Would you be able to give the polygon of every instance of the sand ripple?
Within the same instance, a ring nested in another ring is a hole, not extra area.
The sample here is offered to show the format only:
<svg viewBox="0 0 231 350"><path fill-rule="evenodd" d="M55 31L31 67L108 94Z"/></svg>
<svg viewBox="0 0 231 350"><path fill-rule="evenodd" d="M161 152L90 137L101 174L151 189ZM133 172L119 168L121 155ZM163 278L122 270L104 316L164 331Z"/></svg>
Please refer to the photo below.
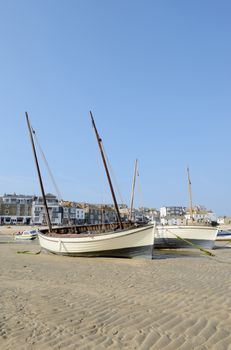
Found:
<svg viewBox="0 0 231 350"><path fill-rule="evenodd" d="M157 258L151 261L114 259L105 259L71 258L52 256L47 254L33 255L17 254L17 250L24 250L25 246L16 244L0 245L0 273L1 277L0 292L0 350L57 349L79 350L96 349L153 349L158 350L187 349L231 349L231 296L231 249L217 249L215 258L209 258L198 253L179 255L170 254L163 259ZM37 246L33 244L33 249L38 250Z"/></svg>

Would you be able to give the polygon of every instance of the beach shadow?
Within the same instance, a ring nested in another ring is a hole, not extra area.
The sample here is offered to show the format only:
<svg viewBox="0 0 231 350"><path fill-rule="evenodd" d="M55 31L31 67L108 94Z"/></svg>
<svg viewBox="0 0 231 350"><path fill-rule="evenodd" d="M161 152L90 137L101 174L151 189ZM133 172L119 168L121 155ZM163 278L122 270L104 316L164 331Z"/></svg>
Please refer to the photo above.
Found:
<svg viewBox="0 0 231 350"><path fill-rule="evenodd" d="M231 249L231 242L224 242L223 245L215 245L214 250L227 250Z"/></svg>
<svg viewBox="0 0 231 350"><path fill-rule="evenodd" d="M176 259L189 257L192 258L198 258L198 256L204 255L203 253L197 250L190 250L184 249L180 250L166 249L155 249L153 255L153 259Z"/></svg>

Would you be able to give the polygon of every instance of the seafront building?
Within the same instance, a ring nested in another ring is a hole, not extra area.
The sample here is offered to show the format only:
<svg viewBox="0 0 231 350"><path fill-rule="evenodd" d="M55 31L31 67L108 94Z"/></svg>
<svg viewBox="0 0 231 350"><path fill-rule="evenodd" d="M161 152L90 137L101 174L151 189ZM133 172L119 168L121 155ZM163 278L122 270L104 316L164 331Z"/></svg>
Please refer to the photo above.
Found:
<svg viewBox="0 0 231 350"><path fill-rule="evenodd" d="M160 222L160 211L154 208L151 208L143 207L138 209L141 211L142 211L143 215L148 221L149 222L156 222L158 225Z"/></svg>
<svg viewBox="0 0 231 350"><path fill-rule="evenodd" d="M62 215L62 223L63 225L67 225L84 224L85 222L85 213L83 208L77 203L69 201L62 201L58 204L60 204Z"/></svg>
<svg viewBox="0 0 231 350"><path fill-rule="evenodd" d="M160 218L165 218L171 216L176 216L174 217L183 216L186 214L186 207L180 206L165 206L160 208Z"/></svg>
<svg viewBox="0 0 231 350"><path fill-rule="evenodd" d="M103 204L95 204L83 203L82 206L85 212L85 217L86 223L91 224L98 224L116 222L117 220L117 215L113 207L109 205Z"/></svg>
<svg viewBox="0 0 231 350"><path fill-rule="evenodd" d="M39 197L35 196L33 199L32 203L31 218L31 224L36 225L46 225L46 217L45 210L42 197L38 196ZM57 197L49 193L46 196L47 203L49 214L51 220L51 224L56 225L60 225L62 222L62 211L58 201Z"/></svg>
<svg viewBox="0 0 231 350"><path fill-rule="evenodd" d="M193 220L199 223L202 222L208 223L213 221L217 221L217 216L212 210L208 210L203 206L199 205L195 205L192 209L192 215L188 209L185 216L187 220L190 220L191 216Z"/></svg>
<svg viewBox="0 0 231 350"><path fill-rule="evenodd" d="M185 219L186 209L188 208L181 206L165 206L160 208L160 223L163 225L186 225L186 217Z"/></svg>
<svg viewBox="0 0 231 350"><path fill-rule="evenodd" d="M97 224L114 222L117 221L117 216L113 206L112 205L98 204L80 203L68 201L59 201L55 195L48 193L46 197L49 213L52 225ZM29 196L13 194L4 194L0 199L0 224L23 224L42 225L46 225L46 218L45 209L43 204L43 200L41 196L29 195Z"/></svg>
<svg viewBox="0 0 231 350"><path fill-rule="evenodd" d="M94 224L112 223L117 221L117 215L113 204L95 204L66 201L59 201L55 195L48 193L46 196L49 213L52 225L71 225ZM6 224L10 225L15 224L19 224L46 225L46 217L42 197L33 195L19 195L15 194L5 194L0 197L0 225ZM191 212L186 207L180 206L169 206L161 207L159 211L158 209L142 207L137 209L133 207L132 216L132 220L136 221L153 222L164 225L186 225L192 217L194 222L211 222L217 220L216 214L202 206L197 205L193 207ZM130 210L127 205L118 204L121 217L124 222L130 220ZM231 223L231 219L226 218L226 220L221 218L220 221L223 222Z"/></svg>
<svg viewBox="0 0 231 350"><path fill-rule="evenodd" d="M29 195L18 195L14 194L5 194L1 197L0 198L0 224L30 224L31 218L31 214L33 198L35 196Z"/></svg>
<svg viewBox="0 0 231 350"><path fill-rule="evenodd" d="M208 210L203 206L199 205L195 205L192 209L191 212L189 208L177 206L165 207L161 207L160 210L160 220L161 224L166 225L186 225L189 221L193 220L196 223L209 223L213 221L217 221L217 217L215 213L210 210Z"/></svg>

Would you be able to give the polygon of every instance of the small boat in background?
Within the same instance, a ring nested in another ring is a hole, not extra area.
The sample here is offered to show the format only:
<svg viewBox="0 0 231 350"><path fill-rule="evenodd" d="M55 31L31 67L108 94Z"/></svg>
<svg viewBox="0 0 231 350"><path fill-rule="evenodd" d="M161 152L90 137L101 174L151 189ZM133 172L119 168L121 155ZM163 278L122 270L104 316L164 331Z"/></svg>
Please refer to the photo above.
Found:
<svg viewBox="0 0 231 350"><path fill-rule="evenodd" d="M38 236L38 231L37 229L33 229L31 230L26 230L21 233L21 232L18 233L14 235L15 239L16 240L33 240L37 238Z"/></svg>
<svg viewBox="0 0 231 350"><path fill-rule="evenodd" d="M216 241L226 241L231 240L231 228L229 229L219 229L218 227L218 232L217 234Z"/></svg>

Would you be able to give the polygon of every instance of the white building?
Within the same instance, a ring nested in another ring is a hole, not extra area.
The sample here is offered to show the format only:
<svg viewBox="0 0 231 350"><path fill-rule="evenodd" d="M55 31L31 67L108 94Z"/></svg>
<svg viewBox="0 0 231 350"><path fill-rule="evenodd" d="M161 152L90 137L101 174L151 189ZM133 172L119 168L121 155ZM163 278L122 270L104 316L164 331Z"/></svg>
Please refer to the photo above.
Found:
<svg viewBox="0 0 231 350"><path fill-rule="evenodd" d="M58 200L54 195L50 194L46 194L46 198L51 224L56 225L60 225L62 222L62 212L59 205ZM42 197L34 197L34 199L32 203L32 211L31 215L32 217L31 222L36 225L47 225L45 210Z"/></svg>
<svg viewBox="0 0 231 350"><path fill-rule="evenodd" d="M211 211L207 211L205 210L203 211L193 211L192 216L193 220L197 222L208 222L208 223L213 221L217 221L217 217L215 213ZM191 218L191 216L189 212L187 212L187 214L185 216L187 220L190 220Z"/></svg>
<svg viewBox="0 0 231 350"><path fill-rule="evenodd" d="M19 194L19 195L15 194L5 194L1 197L0 198L0 224L29 224L31 220L31 208L33 197L34 196L23 195Z"/></svg>
<svg viewBox="0 0 231 350"><path fill-rule="evenodd" d="M62 210L63 215L62 216L62 222L64 225L67 224L83 224L85 219L85 213L84 209L80 208L79 208L74 204L70 204L60 203Z"/></svg>
<svg viewBox="0 0 231 350"><path fill-rule="evenodd" d="M160 220L161 224L164 225L186 225L187 220L186 219L184 216L180 216L178 217L162 217Z"/></svg>
<svg viewBox="0 0 231 350"><path fill-rule="evenodd" d="M163 218L169 216L181 216L185 214L186 212L186 207L178 206L165 206L160 208L160 217Z"/></svg>

